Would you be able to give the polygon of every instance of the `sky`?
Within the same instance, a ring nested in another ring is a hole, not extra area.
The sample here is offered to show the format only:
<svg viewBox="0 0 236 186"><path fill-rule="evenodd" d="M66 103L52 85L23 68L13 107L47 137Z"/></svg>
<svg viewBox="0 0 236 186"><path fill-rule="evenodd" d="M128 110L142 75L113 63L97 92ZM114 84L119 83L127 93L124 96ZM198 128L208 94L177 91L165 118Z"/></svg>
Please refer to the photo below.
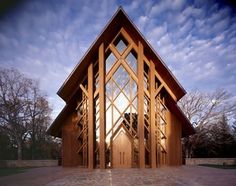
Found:
<svg viewBox="0 0 236 186"><path fill-rule="evenodd" d="M188 92L192 90L208 91L209 92L221 88L225 89L236 96L236 7L229 1L226 2L209 0L166 0L162 1L148 0L120 1L122 0L69 0L65 1L59 0L25 0L9 8L1 9L0 20L0 66L4 68L15 68L29 77L40 81L40 88L48 97L50 105L53 109L52 118L55 118L65 104L62 100L56 93L65 80L93 42L119 7L122 6L125 11L147 40L161 57L180 83Z"/></svg>

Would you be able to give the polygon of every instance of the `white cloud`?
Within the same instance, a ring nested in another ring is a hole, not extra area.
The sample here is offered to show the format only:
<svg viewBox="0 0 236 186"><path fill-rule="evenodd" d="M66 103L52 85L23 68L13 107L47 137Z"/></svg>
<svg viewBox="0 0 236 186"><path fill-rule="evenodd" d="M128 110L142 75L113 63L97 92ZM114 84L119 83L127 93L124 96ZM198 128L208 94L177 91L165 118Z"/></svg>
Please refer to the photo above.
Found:
<svg viewBox="0 0 236 186"><path fill-rule="evenodd" d="M205 13L202 9L193 7L194 6L189 6L185 8L182 13L185 17L193 17L197 19L199 19L204 18L202 17L206 14Z"/></svg>
<svg viewBox="0 0 236 186"><path fill-rule="evenodd" d="M229 18L226 18L217 22L213 25L212 30L216 33L222 32L223 31L228 28L229 22Z"/></svg>
<svg viewBox="0 0 236 186"><path fill-rule="evenodd" d="M138 26L140 30L144 29L145 25L148 24L149 18L146 16L140 16L138 20L137 26Z"/></svg>
<svg viewBox="0 0 236 186"><path fill-rule="evenodd" d="M149 31L151 32L147 33L147 37L150 38L155 38L155 40L159 40L167 31L167 24L164 24L164 25L156 27Z"/></svg>
<svg viewBox="0 0 236 186"><path fill-rule="evenodd" d="M176 11L180 11L183 7L185 4L185 0L164 0L166 1L161 1L157 4L151 8L150 15L150 16L154 16L159 15L163 13L164 13L169 10Z"/></svg>
<svg viewBox="0 0 236 186"><path fill-rule="evenodd" d="M223 8L212 2L208 3L196 1L192 5L187 1L182 0L153 1L149 1L144 4L142 0L121 3L128 14L141 31L147 38L168 66L172 69L178 80L188 89L192 88L209 89L224 86L228 88L233 92L236 92L236 67L235 63L236 55L236 16L232 14L229 8ZM0 35L0 64L4 67L14 67L25 73L29 76L40 80L42 89L48 94L50 103L54 109L54 117L64 104L56 94L58 89L105 25L115 11L118 6L116 1L85 1L72 1L49 3L43 3L40 1L31 1L15 14L10 15L6 18L1 20Z"/></svg>
<svg viewBox="0 0 236 186"><path fill-rule="evenodd" d="M193 24L192 19L188 19L183 25L184 26L181 26L177 33L180 33L178 34L179 36L180 37L187 34L188 36L188 34L192 28L193 26Z"/></svg>
<svg viewBox="0 0 236 186"><path fill-rule="evenodd" d="M216 44L220 44L225 38L226 37L222 34L221 34L219 35L218 35L214 38L211 40Z"/></svg>
<svg viewBox="0 0 236 186"><path fill-rule="evenodd" d="M128 12L129 11L135 11L138 7L139 9L141 1L139 0L135 0L137 1L132 1L129 6L126 6Z"/></svg>

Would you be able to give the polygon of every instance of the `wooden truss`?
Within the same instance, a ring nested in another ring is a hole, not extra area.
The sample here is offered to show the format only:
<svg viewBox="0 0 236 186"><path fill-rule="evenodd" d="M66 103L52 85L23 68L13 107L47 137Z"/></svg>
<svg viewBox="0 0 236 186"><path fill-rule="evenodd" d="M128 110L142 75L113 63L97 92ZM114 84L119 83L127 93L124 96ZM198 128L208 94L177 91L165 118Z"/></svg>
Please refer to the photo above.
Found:
<svg viewBox="0 0 236 186"><path fill-rule="evenodd" d="M98 59L90 64L84 81L79 86L83 95L79 99L76 109L79 117L77 125L78 129L78 155L83 159L82 164L87 167L91 168L98 167L103 168L110 167L112 162L111 151L111 137L117 130L121 124L126 127L126 130L132 138L132 157L132 166L141 168L148 167L154 168L165 164L167 155L166 144L167 137L166 130L167 121L166 116L168 109L165 104L165 98L167 94L176 99L174 95L158 73L157 72L154 62L148 59L145 55L143 46L141 42L134 42L123 27L108 46L101 42L98 53Z"/></svg>

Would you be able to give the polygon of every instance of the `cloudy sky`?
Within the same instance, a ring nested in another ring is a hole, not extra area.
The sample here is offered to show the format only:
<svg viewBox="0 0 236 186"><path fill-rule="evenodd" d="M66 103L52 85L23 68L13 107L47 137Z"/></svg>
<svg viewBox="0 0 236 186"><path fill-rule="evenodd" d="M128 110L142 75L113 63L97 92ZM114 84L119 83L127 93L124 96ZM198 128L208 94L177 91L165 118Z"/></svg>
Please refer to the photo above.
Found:
<svg viewBox="0 0 236 186"><path fill-rule="evenodd" d="M168 66L179 81L187 91L198 89L202 91L210 91L220 88L224 88L236 96L236 8L229 3L223 4L218 1L204 0L189 1L185 0L166 0L162 1L148 0L121 1L117 0L69 0L65 1L59 0L32 0L30 1L25 1L5 10L1 9L0 20L0 66L7 68L14 67L27 76L36 79L40 81L40 87L48 96L51 105L53 109L53 119L65 104L56 94L61 85L117 9L121 5L146 38Z"/></svg>

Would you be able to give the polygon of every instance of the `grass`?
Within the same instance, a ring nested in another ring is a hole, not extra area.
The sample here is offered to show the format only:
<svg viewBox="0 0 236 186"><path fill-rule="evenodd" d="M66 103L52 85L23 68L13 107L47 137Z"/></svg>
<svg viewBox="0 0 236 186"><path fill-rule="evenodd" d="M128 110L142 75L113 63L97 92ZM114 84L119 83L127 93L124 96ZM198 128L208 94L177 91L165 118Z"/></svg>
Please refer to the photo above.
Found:
<svg viewBox="0 0 236 186"><path fill-rule="evenodd" d="M0 168L0 177L5 176L16 174L17 174L21 173L26 172L27 169L31 169L27 167L23 167L21 168Z"/></svg>
<svg viewBox="0 0 236 186"><path fill-rule="evenodd" d="M203 166L215 168L226 169L236 169L236 165L221 165L207 164L199 164L199 166Z"/></svg>

